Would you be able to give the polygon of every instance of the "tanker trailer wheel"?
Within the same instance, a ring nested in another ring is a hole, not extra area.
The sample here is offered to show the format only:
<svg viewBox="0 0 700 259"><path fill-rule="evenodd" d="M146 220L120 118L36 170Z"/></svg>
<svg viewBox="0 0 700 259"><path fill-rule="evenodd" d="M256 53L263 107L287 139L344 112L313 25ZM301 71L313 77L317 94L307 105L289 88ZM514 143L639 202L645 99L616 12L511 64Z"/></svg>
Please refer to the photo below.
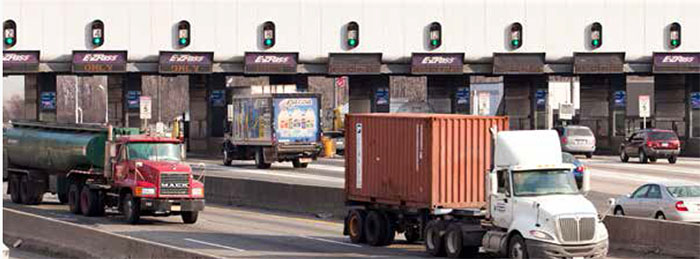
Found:
<svg viewBox="0 0 700 259"><path fill-rule="evenodd" d="M197 222L198 216L198 211L184 211L186 212L182 212L181 215L182 219L185 224L193 224Z"/></svg>
<svg viewBox="0 0 700 259"><path fill-rule="evenodd" d="M444 225L441 221L431 220L427 225L425 229L425 245L426 251L431 255L436 257L440 257L445 256L444 241L443 237L440 232L444 231Z"/></svg>
<svg viewBox="0 0 700 259"><path fill-rule="evenodd" d="M89 217L96 216L100 216L104 214L104 204L101 200L99 190L94 190L90 189L88 185L84 185L80 194L80 206L82 214Z"/></svg>
<svg viewBox="0 0 700 259"><path fill-rule="evenodd" d="M386 226L388 223L385 216L379 211L373 210L369 212L364 225L365 226L364 231L366 238L367 243L372 246L383 246L385 243L387 227Z"/></svg>
<svg viewBox="0 0 700 259"><path fill-rule="evenodd" d="M348 230L348 234L352 243L362 243L366 242L366 234L364 231L364 225L367 217L367 213L363 210L354 209L349 212L348 218L346 223Z"/></svg>
<svg viewBox="0 0 700 259"><path fill-rule="evenodd" d="M137 224L140 219L140 201L138 198L134 198L131 193L126 193L123 200L122 205L123 206L122 211L124 214L124 218L127 223L132 224Z"/></svg>
<svg viewBox="0 0 700 259"><path fill-rule="evenodd" d="M77 214L81 213L80 199L80 195L81 185L77 182L75 180L71 180L68 193L68 201L69 209L72 213Z"/></svg>
<svg viewBox="0 0 700 259"><path fill-rule="evenodd" d="M22 175L20 179L20 188L19 188L21 199L23 204L32 205L40 204L43 199L43 193L40 193L32 184L29 179L27 175Z"/></svg>
<svg viewBox="0 0 700 259"><path fill-rule="evenodd" d="M9 178L9 185L11 199L13 203L20 204L22 203L22 198L20 192L20 183L19 176L14 174L11 174Z"/></svg>

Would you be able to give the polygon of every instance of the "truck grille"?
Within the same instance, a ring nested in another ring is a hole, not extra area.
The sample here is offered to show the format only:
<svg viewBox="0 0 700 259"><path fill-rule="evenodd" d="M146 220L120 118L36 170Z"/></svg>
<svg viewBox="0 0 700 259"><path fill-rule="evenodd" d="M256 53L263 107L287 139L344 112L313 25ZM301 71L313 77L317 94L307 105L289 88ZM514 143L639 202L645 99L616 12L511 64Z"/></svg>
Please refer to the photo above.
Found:
<svg viewBox="0 0 700 259"><path fill-rule="evenodd" d="M587 217L578 219L574 218L559 218L559 226L562 240L565 242L573 242L588 241L593 239L595 232L595 217Z"/></svg>
<svg viewBox="0 0 700 259"><path fill-rule="evenodd" d="M160 182L160 195L189 195L189 174L185 173L165 173L160 176L161 181Z"/></svg>

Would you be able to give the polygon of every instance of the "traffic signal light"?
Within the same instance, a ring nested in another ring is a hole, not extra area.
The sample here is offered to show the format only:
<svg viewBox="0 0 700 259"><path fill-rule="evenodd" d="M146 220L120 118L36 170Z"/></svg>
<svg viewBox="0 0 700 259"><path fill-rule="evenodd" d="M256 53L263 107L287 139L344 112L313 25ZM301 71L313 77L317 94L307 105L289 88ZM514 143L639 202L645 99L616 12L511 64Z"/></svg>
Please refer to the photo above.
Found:
<svg viewBox="0 0 700 259"><path fill-rule="evenodd" d="M6 20L3 27L4 29L4 45L7 47L11 47L15 45L17 40L16 35L16 23L12 20Z"/></svg>
<svg viewBox="0 0 700 259"><path fill-rule="evenodd" d="M430 24L429 31L429 45L431 49L435 49L441 46L441 36L442 36L440 23L436 22L434 22Z"/></svg>
<svg viewBox="0 0 700 259"><path fill-rule="evenodd" d="M95 47L99 47L103 45L105 40L104 33L104 24L102 21L98 20L94 20L91 25L91 44Z"/></svg>
<svg viewBox="0 0 700 259"><path fill-rule="evenodd" d="M350 49L357 47L359 44L359 25L355 22L354 21L347 24L346 38L347 46Z"/></svg>
<svg viewBox="0 0 700 259"><path fill-rule="evenodd" d="M590 34L590 39L591 47L594 49L598 48L602 45L603 41L602 35L603 33L601 24L597 22L596 22L591 25Z"/></svg>
<svg viewBox="0 0 700 259"><path fill-rule="evenodd" d="M177 42L179 47L183 48L189 46L191 42L191 37L190 39L191 32L190 23L187 21L183 20L178 23L178 38Z"/></svg>
<svg viewBox="0 0 700 259"><path fill-rule="evenodd" d="M263 47L267 49L273 47L275 44L275 25L272 21L268 21L263 24L262 32L263 40Z"/></svg>
<svg viewBox="0 0 700 259"><path fill-rule="evenodd" d="M522 33L523 28L521 24L517 22L511 25L510 34L510 45L512 49L517 49L521 47L523 43L523 31Z"/></svg>
<svg viewBox="0 0 700 259"><path fill-rule="evenodd" d="M672 48L676 48L680 46L681 44L681 26L679 23L675 22L670 25L669 30L669 43L671 47Z"/></svg>

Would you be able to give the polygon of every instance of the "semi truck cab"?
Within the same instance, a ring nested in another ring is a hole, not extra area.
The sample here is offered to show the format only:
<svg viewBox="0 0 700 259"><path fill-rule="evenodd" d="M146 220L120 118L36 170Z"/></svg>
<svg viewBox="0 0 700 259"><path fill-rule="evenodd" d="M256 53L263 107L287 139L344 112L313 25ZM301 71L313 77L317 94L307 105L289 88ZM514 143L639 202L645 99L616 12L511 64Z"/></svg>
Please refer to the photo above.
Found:
<svg viewBox="0 0 700 259"><path fill-rule="evenodd" d="M482 240L484 250L515 258L603 258L607 255L608 245L608 233L592 203L584 197L584 193L590 190L590 177L588 172L584 173L583 185L580 191L571 172L572 165L562 163L559 142L555 131L510 131L497 133L494 154L494 166L487 179L488 203L487 219L490 219L486 233Z"/></svg>

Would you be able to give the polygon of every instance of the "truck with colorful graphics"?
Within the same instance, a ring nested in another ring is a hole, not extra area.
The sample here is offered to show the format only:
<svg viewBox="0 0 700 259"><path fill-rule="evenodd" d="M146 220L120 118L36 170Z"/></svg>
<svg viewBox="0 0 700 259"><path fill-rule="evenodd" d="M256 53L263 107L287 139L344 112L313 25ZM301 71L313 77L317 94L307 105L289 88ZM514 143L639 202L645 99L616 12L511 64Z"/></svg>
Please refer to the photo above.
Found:
<svg viewBox="0 0 700 259"><path fill-rule="evenodd" d="M306 168L311 161L316 159L321 150L321 136L320 113L321 95L312 93L274 93L232 97L232 112L230 130L222 145L223 161L224 165L231 165L233 160L254 160L258 169L270 168L272 162L280 162L291 161L295 168Z"/></svg>
<svg viewBox="0 0 700 259"><path fill-rule="evenodd" d="M4 144L9 182L8 187L12 202L31 205L41 203L46 192L56 194L60 203L68 203L71 212L88 216L103 216L106 209L121 212L128 223L134 224L139 222L141 216L181 216L184 223L191 224L197 221L199 211L205 209L203 176L194 176L191 167L184 162L184 150L180 138L147 135L134 128L114 128L110 126L97 125L64 124L40 122L12 122L10 127L5 129Z"/></svg>

